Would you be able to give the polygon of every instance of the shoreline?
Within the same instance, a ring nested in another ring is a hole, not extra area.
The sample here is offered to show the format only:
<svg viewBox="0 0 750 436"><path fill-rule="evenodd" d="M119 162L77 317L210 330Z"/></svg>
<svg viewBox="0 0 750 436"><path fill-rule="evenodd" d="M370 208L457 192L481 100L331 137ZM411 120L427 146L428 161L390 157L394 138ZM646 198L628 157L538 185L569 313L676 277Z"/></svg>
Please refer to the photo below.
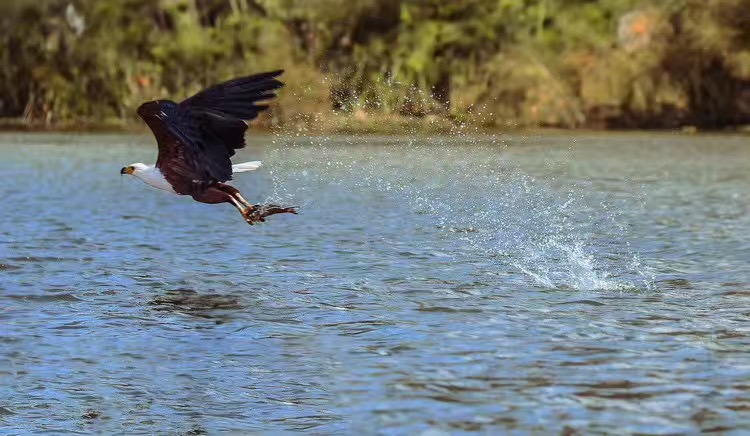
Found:
<svg viewBox="0 0 750 436"><path fill-rule="evenodd" d="M263 134L284 134L295 133L299 136L313 136L335 135L339 136L356 135L370 136L375 135L394 136L417 135L458 135L462 134L479 135L518 134L620 134L635 133L674 134L686 135L709 134L750 135L750 125L742 125L724 129L706 130L688 126L677 128L631 129L582 127L574 128L510 125L504 128L470 125L462 125L447 118L412 118L400 116L374 117L370 120L364 120L352 115L325 117L320 122L316 120L315 125L290 123L274 126L261 122L252 123L248 131ZM76 121L56 123L28 122L21 119L9 118L0 118L0 134L11 133L53 133L104 134L150 134L149 128L139 122L131 122L126 120L106 121Z"/></svg>

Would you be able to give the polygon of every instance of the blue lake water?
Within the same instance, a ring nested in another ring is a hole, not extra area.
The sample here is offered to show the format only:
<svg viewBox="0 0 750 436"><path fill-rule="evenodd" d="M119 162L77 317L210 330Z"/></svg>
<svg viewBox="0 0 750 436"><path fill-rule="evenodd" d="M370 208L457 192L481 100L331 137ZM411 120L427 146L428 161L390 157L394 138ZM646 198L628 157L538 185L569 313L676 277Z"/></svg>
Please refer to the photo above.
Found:
<svg viewBox="0 0 750 436"><path fill-rule="evenodd" d="M264 159L261 170L238 176L235 183L249 200L301 206L300 216L271 216L265 224L249 227L230 205L205 205L157 191L118 173L124 164L155 161L155 145L147 135L2 134L0 138L0 427L2 434L53 433L198 434L305 431L318 434L593 433L659 434L750 431L750 138L738 136L612 135L389 138L367 137L253 137L235 161Z"/></svg>

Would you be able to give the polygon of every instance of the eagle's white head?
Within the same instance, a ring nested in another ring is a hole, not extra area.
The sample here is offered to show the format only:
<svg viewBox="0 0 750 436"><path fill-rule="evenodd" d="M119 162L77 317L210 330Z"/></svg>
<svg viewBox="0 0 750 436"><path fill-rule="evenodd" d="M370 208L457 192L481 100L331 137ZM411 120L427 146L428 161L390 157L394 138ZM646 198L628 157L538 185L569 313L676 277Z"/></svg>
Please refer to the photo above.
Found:
<svg viewBox="0 0 750 436"><path fill-rule="evenodd" d="M150 170L148 169L153 167L142 163L134 163L122 168L120 174L133 175L137 177L144 172Z"/></svg>
<svg viewBox="0 0 750 436"><path fill-rule="evenodd" d="M147 165L143 163L133 163L121 169L120 174L123 175L130 175L134 176L150 186L169 192L175 192L172 186L166 180L159 169L152 165Z"/></svg>

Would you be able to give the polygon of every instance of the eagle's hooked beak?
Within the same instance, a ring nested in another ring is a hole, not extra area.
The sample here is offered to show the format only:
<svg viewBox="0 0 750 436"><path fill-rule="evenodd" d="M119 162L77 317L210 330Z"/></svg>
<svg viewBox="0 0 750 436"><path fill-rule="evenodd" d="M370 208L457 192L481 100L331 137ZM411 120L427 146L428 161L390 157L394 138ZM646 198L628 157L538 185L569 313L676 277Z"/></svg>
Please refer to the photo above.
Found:
<svg viewBox="0 0 750 436"><path fill-rule="evenodd" d="M123 167L120 172L121 175L126 175L124 174L130 175L133 173L134 169L132 166L127 166L129 167Z"/></svg>

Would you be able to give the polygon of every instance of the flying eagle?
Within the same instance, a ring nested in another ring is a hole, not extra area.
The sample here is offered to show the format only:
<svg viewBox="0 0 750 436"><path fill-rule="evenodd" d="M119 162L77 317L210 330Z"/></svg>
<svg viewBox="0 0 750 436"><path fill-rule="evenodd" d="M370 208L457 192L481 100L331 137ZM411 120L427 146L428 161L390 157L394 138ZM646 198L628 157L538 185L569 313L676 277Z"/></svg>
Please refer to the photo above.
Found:
<svg viewBox="0 0 750 436"><path fill-rule="evenodd" d="M225 183L232 179L233 174L255 170L262 164L258 161L241 163L233 165L230 159L237 149L245 147L244 134L248 127L246 120L252 120L269 106L256 103L276 96L275 91L284 85L276 78L284 72L280 70L234 79L208 88L178 103L168 100L157 100L144 103L136 111L151 129L158 143L158 157L155 165L134 163L121 169L121 174L132 175L153 187L179 195L189 195L196 201L209 204L230 203L238 209L248 224L265 221L266 216L281 213L297 213L296 208L273 205L254 205L249 203L237 189Z"/></svg>

